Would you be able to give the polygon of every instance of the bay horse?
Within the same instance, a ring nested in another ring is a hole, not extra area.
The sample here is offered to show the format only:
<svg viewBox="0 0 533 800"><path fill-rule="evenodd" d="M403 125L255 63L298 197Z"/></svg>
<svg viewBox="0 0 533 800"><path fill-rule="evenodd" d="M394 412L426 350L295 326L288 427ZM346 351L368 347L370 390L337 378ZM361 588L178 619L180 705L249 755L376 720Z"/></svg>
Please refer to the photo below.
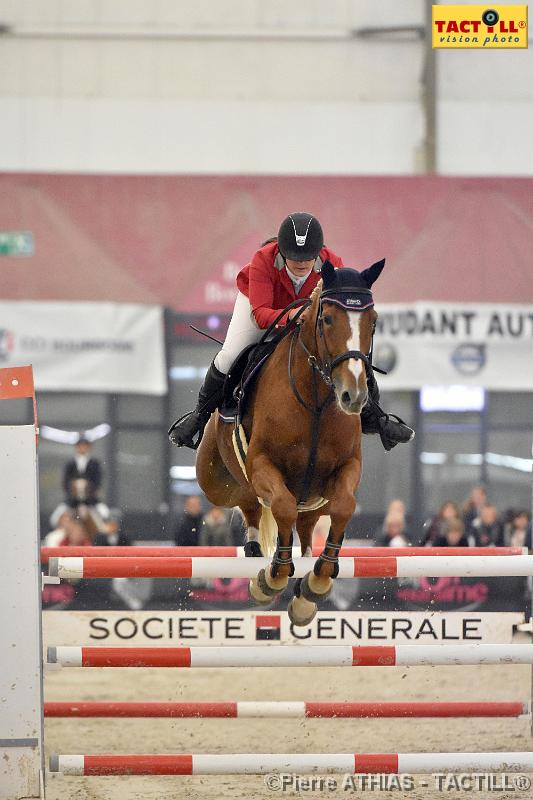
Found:
<svg viewBox="0 0 533 800"><path fill-rule="evenodd" d="M315 616L318 602L328 596L338 571L338 557L347 524L354 512L362 465L360 413L368 398L367 373L371 371L371 346L377 316L370 289L384 267L384 259L361 272L346 268L336 270L328 261L322 267L322 278L312 294L300 324L280 342L264 366L251 393L242 422L248 445L244 463L237 455L233 444L233 425L222 422L217 411L210 418L196 456L197 482L213 505L240 508L247 525L245 555L272 555L270 566L250 582L250 595L259 604L269 604L286 586L294 570L292 558L293 532L298 534L302 555L310 556L313 529L321 513L331 517L331 527L324 549L312 569L297 585L287 611L294 625L307 625Z"/></svg>

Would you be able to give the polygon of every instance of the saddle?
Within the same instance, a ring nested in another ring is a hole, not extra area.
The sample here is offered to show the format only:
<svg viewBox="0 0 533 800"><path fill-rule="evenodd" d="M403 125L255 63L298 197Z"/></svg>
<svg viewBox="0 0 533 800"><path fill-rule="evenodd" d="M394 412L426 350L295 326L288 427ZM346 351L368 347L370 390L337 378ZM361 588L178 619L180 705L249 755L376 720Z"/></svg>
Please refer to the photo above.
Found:
<svg viewBox="0 0 533 800"><path fill-rule="evenodd" d="M241 352L228 372L224 385L222 402L219 407L219 414L222 421L228 423L233 423L236 417L242 418L253 387L265 363L274 351L282 336L277 336L269 340L248 346Z"/></svg>

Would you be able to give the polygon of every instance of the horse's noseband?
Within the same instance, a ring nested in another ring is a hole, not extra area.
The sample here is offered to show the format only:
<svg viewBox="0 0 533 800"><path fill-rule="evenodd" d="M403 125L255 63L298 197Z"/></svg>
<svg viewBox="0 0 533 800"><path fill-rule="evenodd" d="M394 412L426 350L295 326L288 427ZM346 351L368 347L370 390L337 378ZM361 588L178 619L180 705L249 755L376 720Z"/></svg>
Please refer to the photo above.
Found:
<svg viewBox="0 0 533 800"><path fill-rule="evenodd" d="M347 360L352 359L360 360L364 362L366 368L372 368L369 357L362 352L353 350L354 351L347 351L342 354L334 359L329 363L329 371L330 373L341 363Z"/></svg>

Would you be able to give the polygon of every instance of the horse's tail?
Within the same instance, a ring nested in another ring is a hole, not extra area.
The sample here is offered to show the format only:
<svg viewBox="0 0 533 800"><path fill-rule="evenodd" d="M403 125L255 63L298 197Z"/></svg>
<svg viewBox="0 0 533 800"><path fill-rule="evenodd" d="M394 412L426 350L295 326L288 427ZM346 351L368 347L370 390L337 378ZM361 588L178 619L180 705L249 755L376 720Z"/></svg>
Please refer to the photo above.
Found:
<svg viewBox="0 0 533 800"><path fill-rule="evenodd" d="M266 557L272 555L275 549L276 541L277 541L278 529L273 513L269 507L262 506L261 511L261 515L259 523L259 541L262 553Z"/></svg>

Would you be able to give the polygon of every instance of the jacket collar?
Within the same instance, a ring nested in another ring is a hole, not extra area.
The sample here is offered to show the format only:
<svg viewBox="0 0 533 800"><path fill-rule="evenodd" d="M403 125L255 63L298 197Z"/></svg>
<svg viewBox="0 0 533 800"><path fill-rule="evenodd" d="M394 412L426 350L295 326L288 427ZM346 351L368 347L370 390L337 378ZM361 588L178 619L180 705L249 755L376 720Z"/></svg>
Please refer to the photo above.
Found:
<svg viewBox="0 0 533 800"><path fill-rule="evenodd" d="M281 254L278 250L275 256L274 261L274 266L278 271L283 272L285 271L285 265L284 260ZM313 268L314 272L320 273L324 262L319 255L315 261L315 264Z"/></svg>

